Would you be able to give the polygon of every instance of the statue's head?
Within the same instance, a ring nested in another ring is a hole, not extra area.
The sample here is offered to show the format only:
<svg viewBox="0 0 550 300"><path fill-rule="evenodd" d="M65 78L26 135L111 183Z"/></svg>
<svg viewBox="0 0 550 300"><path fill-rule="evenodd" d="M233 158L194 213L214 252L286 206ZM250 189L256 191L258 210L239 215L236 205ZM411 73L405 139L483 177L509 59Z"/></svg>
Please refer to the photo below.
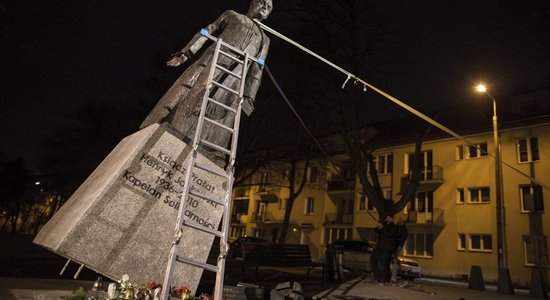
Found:
<svg viewBox="0 0 550 300"><path fill-rule="evenodd" d="M256 19L260 21L264 20L268 17L272 10L272 0L252 0L250 4L249 10L247 15L251 18Z"/></svg>

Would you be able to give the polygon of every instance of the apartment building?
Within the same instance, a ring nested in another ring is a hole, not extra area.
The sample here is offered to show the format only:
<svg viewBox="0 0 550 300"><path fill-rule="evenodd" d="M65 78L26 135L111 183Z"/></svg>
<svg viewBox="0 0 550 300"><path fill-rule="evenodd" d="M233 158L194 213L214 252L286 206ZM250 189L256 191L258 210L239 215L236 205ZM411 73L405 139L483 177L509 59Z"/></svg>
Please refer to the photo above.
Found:
<svg viewBox="0 0 550 300"><path fill-rule="evenodd" d="M497 221L495 167L493 135L491 128L487 127L469 131L463 140L439 135L425 140L422 146L422 178L415 199L395 217L405 219L409 232L403 254L418 260L427 276L461 279L467 277L473 265L480 266L485 280L495 282L497 278ZM550 115L526 118L502 124L500 132L502 168L502 195L505 211L506 247L511 278L515 286L529 286L533 268L541 270L547 279L550 266L547 235L550 231L550 216L546 212L550 207L546 200L550 192ZM306 171L306 186L294 203L287 242L309 244L313 256L322 259L325 246L338 239L354 239L375 240L376 211L360 193L361 187L351 163L344 154L335 154L329 159L321 158L314 161ZM280 230L288 197L288 189L285 184L287 168L281 165L276 168L266 167L252 177L246 185L235 187L230 235L232 239L245 235L252 235L275 241ZM408 180L414 149L414 142L393 140L376 148L374 153L380 184L387 197L397 202Z"/></svg>

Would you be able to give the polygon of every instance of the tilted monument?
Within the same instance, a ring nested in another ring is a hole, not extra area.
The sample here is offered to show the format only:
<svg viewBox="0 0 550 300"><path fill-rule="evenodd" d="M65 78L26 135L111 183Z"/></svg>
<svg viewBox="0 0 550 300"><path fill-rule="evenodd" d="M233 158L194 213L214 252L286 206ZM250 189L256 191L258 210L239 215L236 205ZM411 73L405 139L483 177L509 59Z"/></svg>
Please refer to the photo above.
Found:
<svg viewBox="0 0 550 300"><path fill-rule="evenodd" d="M217 269L199 266L207 260L215 234L225 242L227 237L228 211L233 175L233 168L241 107L249 115L253 109L253 101L260 82L263 65L269 46L269 39L255 22L265 19L272 10L271 0L252 0L248 13L244 15L231 11L224 12L216 21L205 28L167 62L170 67L183 64L210 40L214 41L196 61L188 67L145 119L139 131L123 139L39 233L34 242L112 279L119 279L124 274L128 274L132 282L140 284L151 281L161 282L168 277L168 285L185 286L195 292L204 269L223 271L223 266ZM176 265L172 268L170 261L180 261L182 257L198 263ZM223 217L221 235L219 229Z"/></svg>

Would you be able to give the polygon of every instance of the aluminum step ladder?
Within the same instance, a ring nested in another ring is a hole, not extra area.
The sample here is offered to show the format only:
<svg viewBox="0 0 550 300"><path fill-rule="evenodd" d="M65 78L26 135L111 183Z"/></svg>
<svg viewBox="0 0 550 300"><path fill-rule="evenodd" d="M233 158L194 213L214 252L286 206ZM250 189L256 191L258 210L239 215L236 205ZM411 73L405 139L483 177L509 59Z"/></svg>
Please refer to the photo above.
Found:
<svg viewBox="0 0 550 300"><path fill-rule="evenodd" d="M170 296L171 288L174 284L172 280L174 271L177 267L176 263L183 263L216 273L214 293L215 300L222 300L223 285L225 269L225 259L228 248L227 244L232 190L234 179L234 169L241 111L246 75L249 64L254 63L264 64L263 60L252 57L248 54L210 35L206 30L202 28L201 35L215 42L215 48L209 73L206 91L204 95L192 144L192 150L187 169L185 181L181 197L176 226L176 233L170 250L168 262L164 278L161 299L165 300L176 299ZM217 265L213 265L194 260L177 254L177 247L182 237L184 226L207 233L220 238L220 254L217 261ZM187 206L187 199L189 195L207 201L211 201L223 207L221 231L203 227L184 217L184 213ZM195 168L208 172L227 182L227 191L223 201L190 190L192 180L191 175ZM229 164L225 172L220 172L196 162L199 146L229 155ZM229 149L204 139L202 133L205 121L232 134ZM233 126L228 126L206 116L206 110L209 105L214 105L234 114ZM215 99L215 91L221 89L236 96L239 101L238 106L234 108ZM215 80L216 73L223 74L222 78L232 77L238 82L238 90ZM233 71L219 64L219 60L221 55L233 61L238 67Z"/></svg>

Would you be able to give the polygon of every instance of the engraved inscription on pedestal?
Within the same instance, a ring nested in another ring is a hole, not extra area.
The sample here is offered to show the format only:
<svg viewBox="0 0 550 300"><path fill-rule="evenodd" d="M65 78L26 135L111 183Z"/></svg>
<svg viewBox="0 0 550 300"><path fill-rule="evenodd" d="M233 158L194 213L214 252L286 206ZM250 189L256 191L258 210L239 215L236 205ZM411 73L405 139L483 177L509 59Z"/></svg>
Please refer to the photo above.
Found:
<svg viewBox="0 0 550 300"><path fill-rule="evenodd" d="M182 142L167 126L154 124L126 138L119 144L46 225L36 238L35 242L59 254L81 263L94 270L113 279L117 279L128 273L132 282L139 284L151 281L162 282L171 244L174 237L177 215L191 151L190 146ZM211 201L189 196L187 200L186 218L209 229L217 229L223 212L223 207ZM212 245L213 235L185 227L178 249L178 254L205 262ZM191 190L222 201L226 192L224 179L194 167L191 177ZM184 285L195 292L202 273L202 269L179 263L174 274L174 285ZM199 154L196 161L218 171L224 171Z"/></svg>

